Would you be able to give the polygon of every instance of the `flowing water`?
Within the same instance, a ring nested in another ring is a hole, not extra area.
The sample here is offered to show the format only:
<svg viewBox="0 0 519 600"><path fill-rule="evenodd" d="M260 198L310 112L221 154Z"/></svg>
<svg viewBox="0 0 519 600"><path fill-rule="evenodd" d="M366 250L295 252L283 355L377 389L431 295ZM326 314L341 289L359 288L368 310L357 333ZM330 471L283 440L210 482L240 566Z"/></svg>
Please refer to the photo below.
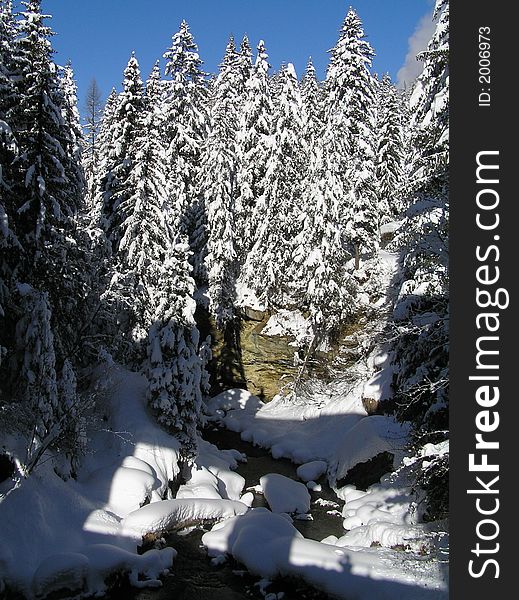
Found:
<svg viewBox="0 0 519 600"><path fill-rule="evenodd" d="M171 575L165 578L161 589L145 590L126 589L111 593L111 598L124 598L136 600L238 600L264 597L257 584L258 578L253 577L232 559L223 564L214 567L200 541L205 530L196 529L185 533L173 533L165 536L166 544L175 548L178 552ZM237 470L246 480L245 488L257 485L261 476L270 473L278 473L298 481L296 473L297 466L285 459L273 459L267 450L252 445L241 440L239 434L225 430L205 430L203 438L222 449L236 449L247 456L247 463L240 463ZM305 537L320 540L331 534L339 536L344 533L340 513L342 503L325 483L321 481L322 491L311 493L312 499L311 512L313 521L294 521L294 525ZM303 582L294 580L280 580L269 586L268 592L283 593L284 600L324 600L328 596L307 586ZM262 495L255 494L254 507L267 506ZM315 503L320 498L325 502Z"/></svg>

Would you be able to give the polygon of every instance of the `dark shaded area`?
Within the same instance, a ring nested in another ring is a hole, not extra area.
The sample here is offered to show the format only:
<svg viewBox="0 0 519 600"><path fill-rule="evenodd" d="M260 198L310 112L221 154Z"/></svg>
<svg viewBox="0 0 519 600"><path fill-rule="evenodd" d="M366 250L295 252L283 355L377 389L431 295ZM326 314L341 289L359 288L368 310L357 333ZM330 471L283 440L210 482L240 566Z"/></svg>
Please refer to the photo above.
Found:
<svg viewBox="0 0 519 600"><path fill-rule="evenodd" d="M386 474L393 471L393 463L394 455L386 451L379 454L367 461L359 463L349 470L345 477L337 481L337 487L340 488L346 485L353 485L357 488L366 491L368 487L376 483L380 482L381 477Z"/></svg>
<svg viewBox="0 0 519 600"><path fill-rule="evenodd" d="M137 590L127 585L122 585L110 593L107 598L117 600L224 600L264 599L257 584L258 578L251 575L236 561L231 558L221 565L213 566L201 542L202 535L206 532L202 529L197 529L186 535L170 534L164 537L166 544L176 549L178 554L174 561L173 573L163 580L163 587L158 590ZM284 591L286 600L326 600L330 596L309 586L299 579L278 579L268 588L269 592Z"/></svg>
<svg viewBox="0 0 519 600"><path fill-rule="evenodd" d="M237 317L228 323L223 331L217 330L214 321L206 309L198 305L195 314L196 323L199 330L201 340L211 336L211 345L213 352L213 357L207 367L210 377L211 388L209 393L213 396L228 389L237 388L247 389L245 372L243 365L241 342L241 318Z"/></svg>
<svg viewBox="0 0 519 600"><path fill-rule="evenodd" d="M15 466L13 461L8 455L4 454L0 454L0 482L4 481L11 478L15 472Z"/></svg>

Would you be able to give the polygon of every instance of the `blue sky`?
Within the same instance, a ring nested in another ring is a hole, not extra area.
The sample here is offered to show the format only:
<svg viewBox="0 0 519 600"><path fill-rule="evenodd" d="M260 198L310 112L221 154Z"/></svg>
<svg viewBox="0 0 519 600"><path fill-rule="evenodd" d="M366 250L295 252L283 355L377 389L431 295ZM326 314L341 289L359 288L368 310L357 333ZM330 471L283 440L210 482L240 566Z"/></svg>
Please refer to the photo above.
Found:
<svg viewBox="0 0 519 600"><path fill-rule="evenodd" d="M239 40L247 32L254 49L259 39L264 39L272 66L276 70L282 62L293 62L299 75L303 72L308 58L311 54L320 78L324 77L328 60L327 50L335 44L341 24L350 4L356 9L364 24L366 34L377 55L372 69L380 73L389 72L394 79L406 60L413 34L416 43L429 35L422 30L429 26L430 18L423 19L433 8L430 0L140 0L43 0L43 11L54 16L49 23L56 33L52 43L57 51L56 61L62 64L71 59L78 80L80 109L83 105L86 88L93 77L106 97L113 86L120 90L123 70L133 49L136 53L145 79L156 59L161 58L181 20L187 20L197 43L207 72L215 72L222 57L229 34L233 34Z"/></svg>

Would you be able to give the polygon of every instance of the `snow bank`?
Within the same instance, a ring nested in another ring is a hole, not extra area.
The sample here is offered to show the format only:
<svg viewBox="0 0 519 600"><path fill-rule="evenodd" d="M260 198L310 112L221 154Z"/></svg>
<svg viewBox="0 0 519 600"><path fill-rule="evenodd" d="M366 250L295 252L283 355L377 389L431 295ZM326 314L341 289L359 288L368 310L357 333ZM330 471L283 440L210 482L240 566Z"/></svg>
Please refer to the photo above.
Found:
<svg viewBox="0 0 519 600"><path fill-rule="evenodd" d="M298 467L296 472L298 477L305 482L316 481L326 472L327 468L327 463L324 461L313 461L303 464Z"/></svg>
<svg viewBox="0 0 519 600"><path fill-rule="evenodd" d="M334 462L336 466L336 479L338 480L345 476L352 467L359 463L366 462L380 453L387 451L393 453L403 449L408 431L408 427L397 422L391 417L377 415L366 417L357 422L345 435L343 441L337 448Z"/></svg>
<svg viewBox="0 0 519 600"><path fill-rule="evenodd" d="M140 588L149 587L156 588L162 585L159 577L166 574L172 565L176 552L173 548L166 548L162 550L150 550L142 555L138 555L108 544L90 545L84 549L84 553L60 553L52 555L43 560L36 570L32 579L32 592L37 597L42 597L65 590L71 593L87 595L92 594L100 595L107 590L105 580L111 573L116 572L128 575L130 583L134 586Z"/></svg>
<svg viewBox="0 0 519 600"><path fill-rule="evenodd" d="M362 600L371 600L375 598L382 600L411 600L447 598L447 592L444 585L434 578L416 570L406 568L407 555L404 560L393 553L390 560L378 549L347 549L306 539L285 519L264 509L254 509L245 515L225 522L203 536L202 541L207 548L210 556L218 556L224 553L229 553L252 573L270 579L280 576L297 576L329 594L340 598ZM401 563L399 568L394 566L397 559Z"/></svg>
<svg viewBox="0 0 519 600"><path fill-rule="evenodd" d="M361 399L362 383L345 393L339 393L332 399L324 396L322 404L318 402L312 405L289 402L278 396L266 405L244 390L229 390L208 401L207 406L208 414L232 431L240 432L242 439L261 447L270 448L273 458L285 457L296 463L306 463L317 459L329 462L334 457L336 449L350 429L367 414Z"/></svg>
<svg viewBox="0 0 519 600"><path fill-rule="evenodd" d="M147 534L157 534L210 520L220 520L243 514L249 509L246 505L238 501L218 499L171 499L147 505L131 513L122 520L119 532L123 544L133 547L141 544L143 536Z"/></svg>
<svg viewBox="0 0 519 600"><path fill-rule="evenodd" d="M311 499L307 487L301 483L279 474L266 474L260 478L260 485L264 495L272 511L276 513L287 513L291 514L296 513L303 514L309 512Z"/></svg>

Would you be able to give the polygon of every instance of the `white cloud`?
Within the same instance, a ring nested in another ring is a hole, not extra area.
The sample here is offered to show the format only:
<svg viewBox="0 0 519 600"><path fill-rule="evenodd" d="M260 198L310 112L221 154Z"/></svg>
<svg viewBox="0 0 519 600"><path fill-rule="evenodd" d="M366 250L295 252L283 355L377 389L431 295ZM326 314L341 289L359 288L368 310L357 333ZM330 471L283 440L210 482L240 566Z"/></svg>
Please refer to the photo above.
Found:
<svg viewBox="0 0 519 600"><path fill-rule="evenodd" d="M435 27L433 20L431 11L421 18L414 32L408 40L408 51L403 66L398 70L397 77L398 86L402 88L406 85L409 86L421 72L423 63L416 59L417 54L426 49L429 41L434 33Z"/></svg>

